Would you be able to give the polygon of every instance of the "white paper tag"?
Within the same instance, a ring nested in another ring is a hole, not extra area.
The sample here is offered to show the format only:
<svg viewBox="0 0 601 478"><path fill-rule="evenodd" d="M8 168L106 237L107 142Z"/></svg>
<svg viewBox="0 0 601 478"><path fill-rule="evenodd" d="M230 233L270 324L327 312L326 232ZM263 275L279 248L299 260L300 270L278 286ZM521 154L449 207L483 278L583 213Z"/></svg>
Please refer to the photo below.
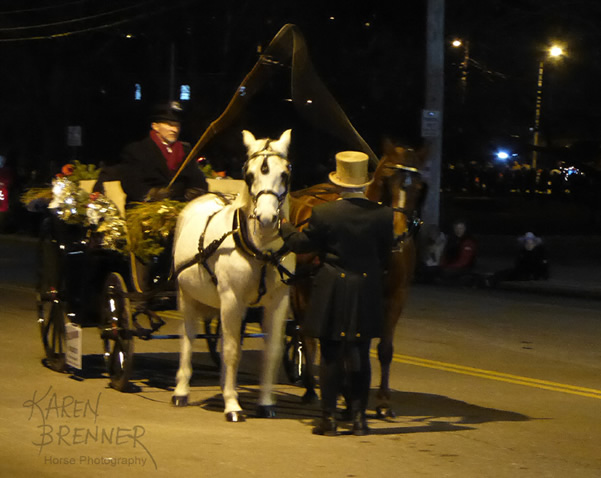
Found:
<svg viewBox="0 0 601 478"><path fill-rule="evenodd" d="M65 324L66 330L66 364L78 370L82 370L82 330L80 326L72 323Z"/></svg>

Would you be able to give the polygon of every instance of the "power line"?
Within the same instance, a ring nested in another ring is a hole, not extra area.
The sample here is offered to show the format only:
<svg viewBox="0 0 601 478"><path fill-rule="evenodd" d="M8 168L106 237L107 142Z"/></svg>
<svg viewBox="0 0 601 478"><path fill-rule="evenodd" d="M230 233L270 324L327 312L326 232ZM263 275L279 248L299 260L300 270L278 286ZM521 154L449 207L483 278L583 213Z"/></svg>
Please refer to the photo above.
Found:
<svg viewBox="0 0 601 478"><path fill-rule="evenodd" d="M140 3L126 7L110 11L104 12L94 15L70 19L57 22L35 25L14 27L4 28L0 28L0 32L4 32L20 30L25 30L70 24L75 23L91 20L122 12L136 8L144 4L144 2L140 2Z"/></svg>
<svg viewBox="0 0 601 478"><path fill-rule="evenodd" d="M28 13L59 9L66 7L83 3L89 2L91 0L78 0L62 4L56 5L50 5L32 8L28 9L16 10L12 10L0 11L0 15L6 15Z"/></svg>
<svg viewBox="0 0 601 478"><path fill-rule="evenodd" d="M113 22L68 31L64 31L51 34L41 34L22 37L0 38L0 43L33 41L53 39L65 37L97 31L106 30L121 25L138 21L139 20L167 12L194 2L196 0L181 0L176 4L175 2L169 6L165 6L154 11L141 13L140 14L117 20ZM141 2L135 6L143 5L147 8L148 2ZM60 23L71 23L75 20L67 21ZM106 16L106 13L97 16L95 17Z"/></svg>

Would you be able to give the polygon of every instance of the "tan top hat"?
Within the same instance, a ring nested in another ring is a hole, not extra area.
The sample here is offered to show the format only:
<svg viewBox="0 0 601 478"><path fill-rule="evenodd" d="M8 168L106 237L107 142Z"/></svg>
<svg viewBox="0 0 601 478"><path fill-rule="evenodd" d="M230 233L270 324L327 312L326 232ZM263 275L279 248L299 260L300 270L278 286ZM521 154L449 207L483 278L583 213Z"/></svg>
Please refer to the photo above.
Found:
<svg viewBox="0 0 601 478"><path fill-rule="evenodd" d="M372 179L368 174L368 165L369 159L368 155L362 152L354 151L343 151L336 154L336 171L330 173L329 178L332 183L338 186L346 188L361 188L366 186L371 183Z"/></svg>

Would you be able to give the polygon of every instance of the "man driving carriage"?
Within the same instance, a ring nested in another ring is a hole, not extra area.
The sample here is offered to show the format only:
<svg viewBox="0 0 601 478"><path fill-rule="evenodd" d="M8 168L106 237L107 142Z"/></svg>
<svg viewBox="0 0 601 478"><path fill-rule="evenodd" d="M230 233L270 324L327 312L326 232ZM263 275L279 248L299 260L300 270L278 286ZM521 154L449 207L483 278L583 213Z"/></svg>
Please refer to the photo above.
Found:
<svg viewBox="0 0 601 478"><path fill-rule="evenodd" d="M183 110L178 101L155 105L150 118L150 131L146 138L126 145L121 154L120 164L103 169L94 189L103 193L105 181L119 180L128 204L169 199L180 201L188 201L204 193L209 189L205 176L195 161L191 161L179 172L180 166L191 150L190 144L179 140ZM138 290L148 290L155 279L169 274L171 259L171 238L168 238L164 253L154 259L152 267L137 257L133 266ZM172 185L169 184L177 173Z"/></svg>
<svg viewBox="0 0 601 478"><path fill-rule="evenodd" d="M104 180L116 179L120 181L128 203L164 199L168 198L182 201L190 200L208 190L207 182L203 173L194 161L190 161L179 174L170 188L166 188L191 150L190 143L179 141L183 110L178 101L155 105L150 120L150 131L146 138L126 145L121 154L121 162L113 168L107 168L99 179L97 190Z"/></svg>

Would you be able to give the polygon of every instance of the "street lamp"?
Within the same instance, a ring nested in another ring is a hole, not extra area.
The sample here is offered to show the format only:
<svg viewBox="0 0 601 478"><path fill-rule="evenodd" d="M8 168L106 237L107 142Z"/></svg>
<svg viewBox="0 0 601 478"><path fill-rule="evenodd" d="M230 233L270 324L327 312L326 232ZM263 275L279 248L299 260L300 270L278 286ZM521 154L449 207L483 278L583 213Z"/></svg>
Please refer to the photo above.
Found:
<svg viewBox="0 0 601 478"><path fill-rule="evenodd" d="M469 52L469 41L464 41L456 37L450 44L455 48L463 48L463 59L461 63L461 102L465 103L466 92L467 88L467 82L468 68L470 59Z"/></svg>
<svg viewBox="0 0 601 478"><path fill-rule="evenodd" d="M543 80L544 74L545 61L549 59L552 60L556 60L564 56L565 56L565 50L559 45L555 44L548 48L546 57L539 61L536 97L535 118L533 132L533 143L532 160L531 165L532 169L536 169L538 157L538 148L540 144L540 119L542 107Z"/></svg>

